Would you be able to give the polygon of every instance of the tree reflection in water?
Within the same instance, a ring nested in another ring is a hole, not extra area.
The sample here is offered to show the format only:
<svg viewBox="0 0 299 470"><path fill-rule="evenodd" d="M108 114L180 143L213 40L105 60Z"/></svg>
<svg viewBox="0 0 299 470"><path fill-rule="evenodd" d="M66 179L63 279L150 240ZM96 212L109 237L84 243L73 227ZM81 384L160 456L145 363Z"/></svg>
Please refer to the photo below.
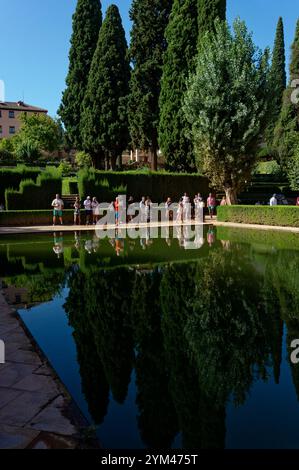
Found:
<svg viewBox="0 0 299 470"><path fill-rule="evenodd" d="M74 332L80 366L83 388L91 415L96 423L101 423L107 411L110 389L114 399L120 403L125 401L133 367L135 368L137 389L136 402L139 410L137 419L141 437L147 447L168 448L172 445L177 434L181 432L183 448L223 448L225 444L225 412L228 401L233 398L236 404L243 404L254 381L260 379L267 380L272 365L277 382L279 378L281 355L282 322L280 315L280 301L271 294L271 289L248 255L248 250L239 249L236 245L232 251L228 245L225 250L219 249L210 252L208 257L186 263L170 263L159 266L138 268L90 269L84 273L73 268L68 281L70 290L65 307Z"/></svg>

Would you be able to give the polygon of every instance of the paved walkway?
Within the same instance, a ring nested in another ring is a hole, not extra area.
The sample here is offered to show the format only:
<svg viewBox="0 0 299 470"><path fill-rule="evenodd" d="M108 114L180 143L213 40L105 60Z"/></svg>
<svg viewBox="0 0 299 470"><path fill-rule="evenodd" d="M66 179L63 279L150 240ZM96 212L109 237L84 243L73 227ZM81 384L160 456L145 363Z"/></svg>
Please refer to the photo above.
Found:
<svg viewBox="0 0 299 470"><path fill-rule="evenodd" d="M73 449L79 447L80 440L79 429L86 424L68 395L66 391L42 354L37 352L37 348L33 341L26 332L21 320L16 313L7 303L2 292L0 290L0 338L5 344L5 364L0 364L0 449L31 449L54 448Z"/></svg>

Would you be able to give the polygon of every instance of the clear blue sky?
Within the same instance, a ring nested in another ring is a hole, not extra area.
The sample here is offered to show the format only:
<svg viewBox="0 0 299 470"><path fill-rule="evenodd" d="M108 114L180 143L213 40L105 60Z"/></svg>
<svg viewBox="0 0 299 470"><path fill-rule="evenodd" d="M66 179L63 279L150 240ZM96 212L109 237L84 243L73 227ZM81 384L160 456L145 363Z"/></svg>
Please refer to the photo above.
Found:
<svg viewBox="0 0 299 470"><path fill-rule="evenodd" d="M6 82L6 101L15 101L24 98L27 103L47 108L53 117L56 113L64 87L68 64L69 39L71 35L72 17L76 4L76 0L0 0L0 78ZM299 7L294 0L228 0L228 19L230 23L237 15L245 20L250 30L253 31L256 44L262 48L273 45L277 21L279 16L283 17L285 25L287 58L289 58L290 45L294 37L296 21L299 16ZM103 12L111 2L117 4L120 9L125 27L129 38L130 25L128 16L131 0L102 0Z"/></svg>

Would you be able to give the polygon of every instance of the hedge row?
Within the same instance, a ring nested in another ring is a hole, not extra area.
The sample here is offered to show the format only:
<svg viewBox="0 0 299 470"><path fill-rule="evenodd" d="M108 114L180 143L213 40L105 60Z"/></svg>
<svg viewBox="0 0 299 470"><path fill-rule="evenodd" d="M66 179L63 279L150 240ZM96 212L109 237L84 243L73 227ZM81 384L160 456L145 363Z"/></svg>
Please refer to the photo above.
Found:
<svg viewBox="0 0 299 470"><path fill-rule="evenodd" d="M206 197L209 191L209 183L207 179L197 174L177 174L162 172L107 172L90 169L88 170L81 170L78 175L78 185L80 197L83 198L88 195L95 196L101 201L110 202L113 198L119 194L127 194L128 197L133 196L135 200L140 200L142 196L150 196L153 202L159 202L165 201L167 197L171 197L174 201L178 201L185 191L192 196L199 192Z"/></svg>
<svg viewBox="0 0 299 470"><path fill-rule="evenodd" d="M38 176L40 175L41 171L39 168L20 166L10 169L4 168L0 168L0 203L4 203L5 199L5 193L6 189L15 189L15 190L19 189L19 184L20 186L21 181L30 179L35 182Z"/></svg>
<svg viewBox="0 0 299 470"><path fill-rule="evenodd" d="M10 227L11 226L19 226L19 227L44 225L49 226L53 224L53 210L37 210L31 211L27 210L25 211L4 211L0 212L0 226ZM74 217L74 210L63 210L63 220L65 224L69 224L73 223ZM57 228L59 229L59 225Z"/></svg>
<svg viewBox="0 0 299 470"><path fill-rule="evenodd" d="M6 210L34 209L37 210L51 208L51 203L57 193L61 194L62 184L62 178L60 174L57 170L48 170L38 176L36 183L32 180L21 181L19 191L11 189L7 189L5 193Z"/></svg>
<svg viewBox="0 0 299 470"><path fill-rule="evenodd" d="M278 226L284 226L299 227L299 207L291 206L277 206L273 207L267 206L243 206L224 206L218 207L217 215L218 221L227 222L267 225Z"/></svg>

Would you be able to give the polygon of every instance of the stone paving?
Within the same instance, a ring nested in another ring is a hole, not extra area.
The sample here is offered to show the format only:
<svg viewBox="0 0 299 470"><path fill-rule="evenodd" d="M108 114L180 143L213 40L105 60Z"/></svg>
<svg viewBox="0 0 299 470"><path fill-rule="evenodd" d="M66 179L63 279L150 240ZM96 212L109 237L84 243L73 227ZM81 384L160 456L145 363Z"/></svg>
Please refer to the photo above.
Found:
<svg viewBox="0 0 299 470"><path fill-rule="evenodd" d="M5 344L5 363L0 365L0 449L46 449L53 448L73 449L80 446L80 429L86 427L86 423L75 408L74 404L52 369L25 330L21 320L15 311L7 303L2 292L0 290L0 338Z"/></svg>

